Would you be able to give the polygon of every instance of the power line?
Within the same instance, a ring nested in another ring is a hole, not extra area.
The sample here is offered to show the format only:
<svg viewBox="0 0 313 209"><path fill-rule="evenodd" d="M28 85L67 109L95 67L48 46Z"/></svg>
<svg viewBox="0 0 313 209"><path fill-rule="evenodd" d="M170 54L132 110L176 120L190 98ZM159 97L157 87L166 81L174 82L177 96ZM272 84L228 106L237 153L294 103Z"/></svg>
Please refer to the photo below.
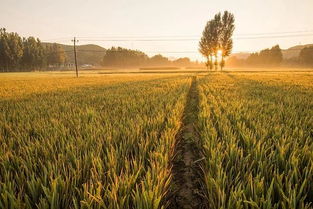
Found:
<svg viewBox="0 0 313 209"><path fill-rule="evenodd" d="M196 38L200 36L198 35L162 35L142 36L122 36L116 35L118 36L107 35L109 36L83 36L78 38L83 39L138 39L149 38L147 39L156 38ZM313 33L313 31L305 30L301 30L303 31L288 31L280 32L262 33L254 33L238 34L234 34L235 37L244 36L251 36L270 35L281 35L285 34L302 33Z"/></svg>
<svg viewBox="0 0 313 209"><path fill-rule="evenodd" d="M174 39L82 39L80 40L84 41L93 42L91 41L99 42L174 42L195 41L199 41L199 38L176 38ZM302 37L313 36L313 33L309 34L295 34L283 35L263 36L240 37L236 37L232 38L235 40L239 40L258 39L279 38L299 37Z"/></svg>
<svg viewBox="0 0 313 209"><path fill-rule="evenodd" d="M150 36L150 38L144 38L146 37L142 35L140 39L138 36L135 40L132 36L132 38L125 38L127 37L121 38L123 36L120 36L120 38L114 37L110 37L113 39L85 39L82 37L81 41L86 41L90 42L92 41L121 42L157 42L162 41L160 42L179 41L199 41L199 39L191 38L169 38L165 39L160 37L166 37L164 36ZM313 36L313 35L312 31L288 31L290 32L268 33L262 33L254 34L254 36L240 37L233 38L239 40L256 39L279 38L298 37ZM191 54L200 53L197 51L145 51L145 53L166 54ZM103 50L79 50L78 48L77 52L84 52L101 53L105 53L105 51ZM74 37L74 55L76 59L76 50L75 39ZM245 52L235 51L232 53L253 53L252 51L248 52ZM287 49L290 50L295 50L299 51L302 49L298 49L296 48L294 49ZM167 36L170 37L185 37L183 36ZM113 52L123 52L117 50ZM158 37L160 38L151 38L152 37ZM73 51L67 51L69 52L73 52Z"/></svg>
<svg viewBox="0 0 313 209"><path fill-rule="evenodd" d="M181 53L185 54L190 53L199 53L199 51L143 51L146 53L160 53L177 54ZM102 53L106 53L106 50L79 50L78 48L77 52L87 52ZM299 51L302 49L294 48L292 49L282 49L282 51L291 51L295 50ZM253 51L245 51L247 52L239 51L234 51L231 53L253 53ZM124 51L114 50L110 50L111 52L120 53L124 53ZM135 50L133 51L137 51L141 52L140 50ZM261 51L260 49L259 51Z"/></svg>
<svg viewBox="0 0 313 209"><path fill-rule="evenodd" d="M275 32L259 33L254 33L238 34L233 34L236 36L244 36L257 35L255 36L262 35L277 35L286 34L301 33L313 33L312 29L311 31L309 30L303 30L301 31L289 31L279 32Z"/></svg>
<svg viewBox="0 0 313 209"><path fill-rule="evenodd" d="M199 40L200 36L201 35L163 35L165 36L159 35L154 35L150 36L86 36L76 37L81 40L88 41L195 41ZM254 39L275 38L296 37L313 36L313 31L311 30L300 30L298 31L289 31L279 32L257 33L235 34L234 35L234 39L239 39L237 40L246 39ZM69 37L60 37L58 38L52 38L43 40L43 41L62 40L69 40Z"/></svg>
<svg viewBox="0 0 313 209"><path fill-rule="evenodd" d="M283 38L296 37L300 37L313 36L313 33L309 34L297 34L281 35L266 36L250 37L234 38L235 39L239 40L254 39L260 39L275 38Z"/></svg>

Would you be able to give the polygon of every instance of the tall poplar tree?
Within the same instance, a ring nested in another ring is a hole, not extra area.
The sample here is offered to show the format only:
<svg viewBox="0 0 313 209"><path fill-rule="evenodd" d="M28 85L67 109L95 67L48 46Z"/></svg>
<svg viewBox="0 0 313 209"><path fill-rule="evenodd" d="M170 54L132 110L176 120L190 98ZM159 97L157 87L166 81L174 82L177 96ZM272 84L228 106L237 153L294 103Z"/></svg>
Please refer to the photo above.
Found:
<svg viewBox="0 0 313 209"><path fill-rule="evenodd" d="M199 43L199 50L202 55L207 58L207 67L210 63L211 70L214 64L216 71L218 67L218 54L221 50L221 59L220 63L221 69L223 68L225 63L224 60L225 57L230 55L233 45L232 36L235 28L234 21L234 15L226 11L222 14L220 13L216 14L212 20L208 21L202 35L201 39ZM214 62L212 61L214 56Z"/></svg>
<svg viewBox="0 0 313 209"><path fill-rule="evenodd" d="M213 54L214 50L213 45L213 33L212 35L213 26L212 21L208 21L202 34L202 37L199 43L199 52L207 59L206 64L208 70L208 68L212 69L213 67Z"/></svg>
<svg viewBox="0 0 313 209"><path fill-rule="evenodd" d="M235 28L234 22L235 20L234 15L227 11L225 11L222 17L221 24L221 30L220 47L222 52L221 55L221 60L220 64L221 70L222 70L225 64L225 62L224 58L230 55L233 47L233 42L232 38L233 32Z"/></svg>

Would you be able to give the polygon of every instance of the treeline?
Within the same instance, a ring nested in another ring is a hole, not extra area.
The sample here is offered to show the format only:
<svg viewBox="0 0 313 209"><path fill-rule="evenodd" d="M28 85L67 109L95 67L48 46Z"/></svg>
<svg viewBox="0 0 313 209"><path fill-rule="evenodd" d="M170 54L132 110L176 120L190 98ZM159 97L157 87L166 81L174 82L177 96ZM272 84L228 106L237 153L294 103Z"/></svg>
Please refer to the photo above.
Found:
<svg viewBox="0 0 313 209"><path fill-rule="evenodd" d="M189 67L198 67L202 66L202 64L198 62L193 62L188 58L187 57L174 60L169 60L168 58L161 55L157 55L150 57L143 52L137 50L133 50L127 49L120 47L113 47L111 48L106 50L105 54L103 58L102 65L106 67L134 67L157 66L166 66Z"/></svg>
<svg viewBox="0 0 313 209"><path fill-rule="evenodd" d="M267 66L276 66L280 64L282 62L283 58L282 52L278 44L275 46L274 46L270 49L266 49L262 50L258 53L253 53L248 57L246 61L248 65Z"/></svg>
<svg viewBox="0 0 313 209"><path fill-rule="evenodd" d="M241 59L234 56L231 57L227 60L226 65L230 67L245 67L243 66L251 67L255 66L256 67L265 67L288 66L297 66L302 67L304 66L309 67L313 67L313 46L303 48L297 57L286 59L283 58L283 54L281 49L280 49L279 45L275 45L277 46L274 46L270 49L265 49L261 51L258 53L253 53L249 55L246 59Z"/></svg>
<svg viewBox="0 0 313 209"><path fill-rule="evenodd" d="M279 46L280 45L276 45L269 49L265 49L255 53L250 54L246 59L240 59L234 56L230 57L227 61L227 66L243 66L270 67L279 66L283 60L283 56L282 51Z"/></svg>
<svg viewBox="0 0 313 209"><path fill-rule="evenodd" d="M313 66L313 46L309 47L306 47L301 50L299 55L298 62L303 65L309 66Z"/></svg>
<svg viewBox="0 0 313 209"><path fill-rule="evenodd" d="M301 49L301 50L298 56L299 57L295 57L284 60L284 62L283 64L287 66L294 66L309 67L313 67L313 46L308 46Z"/></svg>
<svg viewBox="0 0 313 209"><path fill-rule="evenodd" d="M0 71L6 72L13 71L17 71L40 70L49 67L58 67L64 64L66 59L65 53L63 48L56 44L48 45L45 46L38 38L31 37L25 38L20 36L16 33L12 32L7 32L5 28L0 28Z"/></svg>

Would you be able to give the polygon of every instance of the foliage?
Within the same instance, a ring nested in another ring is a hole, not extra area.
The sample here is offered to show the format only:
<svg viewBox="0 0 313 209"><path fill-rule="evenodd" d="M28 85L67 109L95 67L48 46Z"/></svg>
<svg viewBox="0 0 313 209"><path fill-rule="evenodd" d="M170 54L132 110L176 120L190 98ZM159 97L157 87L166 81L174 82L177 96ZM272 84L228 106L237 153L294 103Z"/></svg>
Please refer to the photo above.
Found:
<svg viewBox="0 0 313 209"><path fill-rule="evenodd" d="M45 50L41 43L39 39L36 40L34 37L30 37L26 39L25 37L23 40L23 54L21 63L25 69L32 69L41 68L46 64L45 61Z"/></svg>
<svg viewBox="0 0 313 209"><path fill-rule="evenodd" d="M282 51L279 46L280 45L276 45L269 49L264 49L259 52L251 53L248 57L244 59L236 58L235 56L231 57L227 60L227 65L230 66L236 67L245 66L268 67L274 67L278 66L282 63L283 59L283 56Z"/></svg>
<svg viewBox="0 0 313 209"><path fill-rule="evenodd" d="M0 30L0 70L5 71L29 70L40 69L48 64L55 65L59 65L64 63L65 55L63 49L55 48L57 47L47 48L43 47L43 46L39 39L35 39L34 37L22 38L16 33L8 33L4 28Z"/></svg>
<svg viewBox="0 0 313 209"><path fill-rule="evenodd" d="M199 50L202 55L207 59L206 65L212 69L214 64L216 70L219 62L221 69L225 66L224 58L230 55L233 45L232 37L235 27L234 23L235 19L234 20L234 15L227 11L223 12L223 16L221 13L216 14L212 20L208 21L204 30L202 34L202 37L199 43ZM218 51L221 50L221 59L222 60L218 61ZM214 56L214 61L213 59Z"/></svg>
<svg viewBox="0 0 313 209"><path fill-rule="evenodd" d="M22 39L19 37L17 33L7 33L5 29L0 29L0 68L8 70L11 66L12 67L16 68L21 60L23 53Z"/></svg>
<svg viewBox="0 0 313 209"><path fill-rule="evenodd" d="M299 59L302 64L306 65L313 66L313 46L309 47L306 47L301 50L299 55Z"/></svg>
<svg viewBox="0 0 313 209"><path fill-rule="evenodd" d="M213 67L213 58L212 60L214 53L213 55L214 50L213 41L213 26L212 22L213 20L209 21L208 21L202 35L201 39L199 43L199 52L207 59L206 66L208 70L208 68L212 69Z"/></svg>
<svg viewBox="0 0 313 209"><path fill-rule="evenodd" d="M50 65L54 65L59 66L65 63L66 56L65 55L64 49L59 45L55 43L50 46L48 45L46 46L47 64Z"/></svg>
<svg viewBox="0 0 313 209"><path fill-rule="evenodd" d="M265 49L261 51L258 53L254 53L250 55L247 59L247 64L250 65L269 66L277 66L281 63L283 58L281 50L278 44L275 46L274 46L270 49Z"/></svg>
<svg viewBox="0 0 313 209"><path fill-rule="evenodd" d="M160 66L164 65L167 65L171 62L168 60L169 59L159 54L157 55L156 55L150 58L149 63L151 65L155 66L162 65Z"/></svg>
<svg viewBox="0 0 313 209"><path fill-rule="evenodd" d="M221 59L220 64L222 70L225 64L224 57L226 57L230 55L233 47L233 42L232 38L233 32L235 28L234 21L235 21L234 17L235 16L227 11L225 11L222 17L221 24L221 32L220 47L222 51Z"/></svg>
<svg viewBox="0 0 313 209"><path fill-rule="evenodd" d="M142 52L133 50L125 49L120 47L114 48L116 47L112 47L112 48L107 50L103 58L103 65L106 66L117 66L121 67L130 66L136 66L141 65L146 63L148 59L148 56Z"/></svg>
<svg viewBox="0 0 313 209"><path fill-rule="evenodd" d="M113 47L110 49L106 50L106 52L103 58L102 66L113 67L140 67L144 66L145 67L150 66L154 67L161 66L178 66L182 67L193 66L199 66L199 62L193 62L188 58L187 57L183 58L179 58L175 60L171 61L168 58L158 54L151 57L140 51L127 49L120 47Z"/></svg>

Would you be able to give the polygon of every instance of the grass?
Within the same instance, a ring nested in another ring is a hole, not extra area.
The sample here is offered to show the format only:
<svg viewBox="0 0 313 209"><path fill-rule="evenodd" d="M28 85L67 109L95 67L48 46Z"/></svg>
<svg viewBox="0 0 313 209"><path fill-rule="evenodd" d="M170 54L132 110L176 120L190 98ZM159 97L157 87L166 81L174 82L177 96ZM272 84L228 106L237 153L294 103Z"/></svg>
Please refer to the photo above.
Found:
<svg viewBox="0 0 313 209"><path fill-rule="evenodd" d="M139 68L139 70L166 70L164 71L169 70L179 70L182 68L178 67L141 67L143 68Z"/></svg>
<svg viewBox="0 0 313 209"><path fill-rule="evenodd" d="M167 204L160 201L166 193L170 179L170 169L168 165L176 133L180 124L180 120L191 79L187 76L133 77L129 78L116 77L112 78L101 77L102 82L96 78L91 78L96 84L90 84L90 78L81 78L77 80L70 78L63 78L58 81L48 78L23 81L16 83L16 80L8 81L2 88L2 98L0 102L0 125L1 129L0 152L0 208L160 208L162 204ZM6 93L5 89L17 87L14 93ZM19 87L22 82L25 88ZM16 98L12 98L16 92ZM59 85L64 89L60 90Z"/></svg>
<svg viewBox="0 0 313 209"><path fill-rule="evenodd" d="M313 87L313 74L258 74L214 74L200 79L199 91L201 104L200 103L199 125L204 147L203 151L206 158L206 164L204 168L206 179L206 186L208 190L207 198L211 208L312 208L313 174Z"/></svg>
<svg viewBox="0 0 313 209"><path fill-rule="evenodd" d="M176 144L175 138L181 127L192 78L196 76L197 95L193 95L199 102L194 120L199 151L204 158L200 159L204 178L203 186L206 193L205 198L210 208L312 208L313 196L313 72L257 72L187 73L102 74L96 71L82 73L80 78L75 78L69 72L41 73L0 73L0 208L139 208L166 208L170 203L166 197L172 185L172 173L171 162Z"/></svg>

